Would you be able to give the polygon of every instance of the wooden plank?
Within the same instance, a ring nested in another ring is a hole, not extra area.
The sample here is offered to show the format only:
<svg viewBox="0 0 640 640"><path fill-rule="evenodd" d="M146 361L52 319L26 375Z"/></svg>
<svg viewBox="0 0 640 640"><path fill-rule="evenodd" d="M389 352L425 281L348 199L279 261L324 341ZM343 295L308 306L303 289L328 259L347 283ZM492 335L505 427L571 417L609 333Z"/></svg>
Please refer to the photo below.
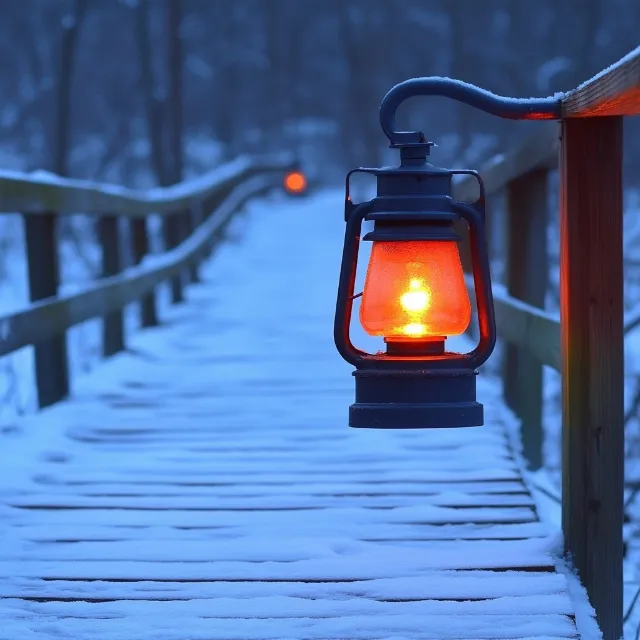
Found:
<svg viewBox="0 0 640 640"><path fill-rule="evenodd" d="M600 116L613 116L640 115L640 48L639 46L619 61L566 95L562 100L562 118Z"/></svg>
<svg viewBox="0 0 640 640"><path fill-rule="evenodd" d="M28 345L53 339L70 327L95 317L103 316L149 294L156 286L184 270L189 264L200 259L200 254L219 225L223 223L249 198L265 191L270 185L268 178L258 177L241 185L223 207L187 240L175 249L158 256L149 268L143 264L130 268L118 275L99 280L87 291L45 300L26 309L1 318L6 331L0 335L0 355L5 355ZM53 378L48 368L47 378ZM61 393L60 388L51 398Z"/></svg>
<svg viewBox="0 0 640 640"><path fill-rule="evenodd" d="M102 253L102 277L114 276L122 271L121 247L118 217L106 215L100 218L98 224L98 232ZM103 357L108 357L125 349L124 309L120 308L112 311L103 317L102 344Z"/></svg>
<svg viewBox="0 0 640 640"><path fill-rule="evenodd" d="M423 468L376 470L370 472L365 469L342 469L339 473L315 469L308 466L299 470L254 470L249 474L245 471L196 471L192 474L176 474L173 470L170 474L160 469L145 469L143 474L141 468L117 469L92 468L80 469L75 465L64 470L65 481L70 485L87 486L107 482L127 485L166 482L170 476L172 482L184 485L207 486L222 484L234 484L243 482L250 475L252 481L267 484L295 483L311 479L315 482L363 483L373 486L383 486L390 482L410 482L419 486L421 483L440 482L454 483L490 480L522 480L519 471L515 465L508 468L491 467L463 470L427 470ZM49 476L45 474L38 474L35 479L39 482L48 482Z"/></svg>
<svg viewBox="0 0 640 640"><path fill-rule="evenodd" d="M348 508L314 509L264 508L259 510L217 511L167 511L161 510L145 511L130 509L11 510L12 520L27 524L41 524L46 521L52 525L65 524L102 524L116 526L160 526L194 528L213 528L232 525L243 526L249 523L268 530L277 514L278 526L284 528L290 527L329 526L332 519L334 523L340 518L348 518L348 525L372 526L377 523L390 524L451 524L460 523L479 524L524 523L537 521L534 512L528 508L478 508L458 509L428 505L417 507L402 507L391 510ZM305 523L300 523L302 517Z"/></svg>
<svg viewBox="0 0 640 640"><path fill-rule="evenodd" d="M415 481L374 483L360 482L333 482L317 483L307 478L292 478L288 481L269 481L262 483L247 479L236 482L181 483L168 478L164 481L137 482L134 478L128 482L112 483L95 483L83 485L56 482L39 484L35 488L0 493L0 498L8 495L21 496L50 495L53 491L60 495L72 494L78 496L137 496L160 497L179 496L208 497L213 493L217 496L251 497L273 495L302 495L323 497L340 496L354 496L375 497L401 495L406 496L427 496L445 492L452 492L470 494L496 494L505 495L525 493L527 490L522 482L514 481L494 482L420 483Z"/></svg>
<svg viewBox="0 0 640 640"><path fill-rule="evenodd" d="M561 367L560 330L560 320L554 315L509 296L501 285L493 283L493 292L497 331L501 338L519 346L533 355L538 361L559 371ZM467 278L467 289L472 300L475 304L475 292L472 279Z"/></svg>
<svg viewBox="0 0 640 640"><path fill-rule="evenodd" d="M273 556L255 555L246 549L248 540L239 540L244 546L236 555L227 557L218 552L221 542L216 543L215 550L210 549L209 558L221 557L220 560L200 560L187 553L190 545L180 544L185 551L179 558L170 559L158 554L157 561L115 559L106 557L78 562L66 560L32 559L22 554L10 560L0 560L0 576L3 580L19 578L39 578L47 580L198 581L226 580L235 581L259 580L276 582L298 580L325 582L413 576L419 576L426 571L461 569L554 571L556 566L550 554L529 544L532 541L448 541L450 548L446 549L443 543L433 541L416 549L413 545L376 547L377 555L383 562L372 562L371 548L358 552L342 552L340 562L335 562L335 551L331 557L314 555L305 560L277 560L278 554L274 549ZM354 543L349 546L356 548L367 543ZM536 540L540 548L545 541ZM258 559L245 561L244 557ZM76 545L59 545L64 548Z"/></svg>
<svg viewBox="0 0 640 640"><path fill-rule="evenodd" d="M25 540L36 542L63 543L85 541L115 542L121 540L148 540L151 535L155 541L176 540L184 542L203 539L211 542L220 539L228 539L231 533L240 537L246 537L252 534L252 526L237 526L230 524L216 528L187 530L180 528L154 527L150 525L128 526L93 525L85 524L80 531L76 525L64 524L57 525L43 524L21 525L15 522L15 531ZM549 533L548 527L538 522L509 524L471 524L467 523L430 525L379 524L366 527L355 540L367 542L388 542L450 540L517 540L548 537ZM337 525L332 532L337 535L343 531L343 527Z"/></svg>
<svg viewBox="0 0 640 640"><path fill-rule="evenodd" d="M21 344L20 347L34 344L35 374L39 407L43 408L52 405L69 395L69 375L67 353L66 331L69 327L61 323L51 325L51 313L42 313L28 343ZM60 281L60 272L57 241L57 224L55 214L46 213L41 215L23 217L24 222L30 302L39 302L38 306L42 309L42 300L56 298ZM12 330L12 324L3 324L3 336L8 336Z"/></svg>
<svg viewBox="0 0 640 640"><path fill-rule="evenodd" d="M104 617L89 626L91 640L110 640L114 638L135 638L160 637L164 640L185 640L185 628L189 630L189 637L200 640L261 640L279 638L302 638L306 640L326 640L332 638L348 638L352 640L388 640L392 638L410 638L414 640L530 640L535 637L547 640L559 640L578 637L572 617L556 614L523 616L505 615L472 615L468 616L401 614L403 604L398 603L391 614L359 615L312 619L306 618L277 619L269 617L267 609L260 619L239 618L217 619L187 615L165 615L162 602L157 614ZM47 639L52 629L63 628L69 638L87 638L87 619L39 614L26 611L10 624L16 638ZM15 612L15 603L11 603L11 610Z"/></svg>
<svg viewBox="0 0 640 640"><path fill-rule="evenodd" d="M305 618L320 619L349 617L359 615L378 616L382 615L459 616L538 616L549 614L569 616L572 612L571 600L567 594L544 594L529 596L506 596L482 600L459 600L455 601L420 599L399 602L373 598L321 599L310 597L279 596L279 606L271 608L268 615L270 619L300 619ZM23 600L12 603L22 611L38 615L63 616L87 619L143 615L186 616L200 617L215 620L264 618L263 606L271 600L264 596L256 598L228 598L154 601L144 600L131 601L121 600L94 603L91 607L84 601L50 601L46 603L28 603Z"/></svg>
<svg viewBox="0 0 640 640"><path fill-rule="evenodd" d="M428 545L403 544L381 546L377 543L348 540L331 535L308 537L279 535L269 531L261 544L252 536L217 537L214 544L209 540L164 540L162 545L149 544L149 539L118 541L80 541L73 544L64 543L31 545L25 550L0 550L0 568L6 567L13 561L25 564L27 575L40 569L45 577L58 570L70 570L78 577L88 570L91 577L102 562L113 562L115 571L125 576L127 567L139 568L145 573L144 563L169 564L172 571L181 574L180 564L199 563L205 568L236 578L237 573L251 572L250 564L265 564L264 569L253 568L254 579L277 579L303 574L329 580L338 579L348 574L350 578L364 570L361 563L376 550L389 561L398 563L395 568L373 567L371 575L384 577L417 576L421 573L412 568L411 556L420 548L420 558L414 561L424 570L491 569L507 569L513 567L553 566L551 556L544 551L548 543L540 538L521 540L431 540ZM338 569L342 562L336 562L336 547L344 558L344 566ZM90 563L92 568L88 569L80 564ZM17 569L17 577L23 569Z"/></svg>
<svg viewBox="0 0 640 640"><path fill-rule="evenodd" d="M344 504L366 508L385 508L415 505L433 505L457 508L466 507L533 507L535 503L527 493L503 494L466 494L452 491L421 496L396 494L392 495L365 496L355 494L320 496L311 494L293 495L284 493L276 495L266 493L250 496L220 495L198 496L179 495L173 496L95 496L42 494L31 496L8 496L4 499L9 506L32 509L124 509L157 510L167 509L197 511L236 510L255 510L293 508L297 509L338 507Z"/></svg>
<svg viewBox="0 0 640 640"><path fill-rule="evenodd" d="M605 640L617 640L622 634L623 488L624 449L624 381L622 197L622 117L567 119L563 126L561 178L561 296L563 403L563 526L566 547L594 606Z"/></svg>
<svg viewBox="0 0 640 640"><path fill-rule="evenodd" d="M254 598L268 596L307 598L347 599L352 597L404 601L435 600L480 600L510 596L565 595L568 589L565 577L557 573L469 571L462 570L454 572L428 572L418 577L388 578L339 583L271 582L176 582L104 582L98 592L92 583L77 581L44 581L37 579L25 579L15 586L12 580L0 584L0 598L61 600L65 598L88 601L113 600L182 600L212 598Z"/></svg>
<svg viewBox="0 0 640 640"><path fill-rule="evenodd" d="M290 569L277 566L282 563L309 567L314 575L336 570L336 548L341 548L345 566L339 569L340 575L345 567L350 572L361 571L362 560L370 556L371 551L379 548L376 544L347 540L330 532L322 536L284 536L270 531L263 538L263 544L248 544L251 538L238 535L217 540L214 546L207 539L191 540L188 545L182 540L165 540L162 545L150 545L146 539L119 541L81 541L74 544L29 545L26 549L0 549L0 565L5 566L13 561L29 562L31 567L57 566L61 563L98 562L105 560L126 564L132 562L139 566L145 563L174 563L174 571L179 563L197 562L206 565L216 565L225 570L225 563L233 563L244 571L249 563L272 563L264 569L271 576ZM434 540L428 545L421 546L421 558L414 559L416 545L393 545L385 548L384 555L391 561L398 561L397 574L420 575L413 568L413 561L426 569L491 568L508 568L500 556L504 554L505 562L532 566L528 556L543 564L550 558L546 550L549 544L546 540L536 538L529 540ZM372 571L386 573L390 570L379 566ZM294 565L290 571L297 575L299 569ZM73 571L85 571L83 566ZM485 556L479 560L475 555Z"/></svg>
<svg viewBox="0 0 640 640"><path fill-rule="evenodd" d="M508 184L506 205L508 224L507 259L506 278L508 295L544 310L548 282L547 219L548 198L547 185L547 169L536 169L513 180ZM507 403L521 420L521 433L524 457L532 470L538 470L543 464L542 451L543 440L542 417L543 395L543 365L535 356L513 343L507 343L503 371L503 389Z"/></svg>

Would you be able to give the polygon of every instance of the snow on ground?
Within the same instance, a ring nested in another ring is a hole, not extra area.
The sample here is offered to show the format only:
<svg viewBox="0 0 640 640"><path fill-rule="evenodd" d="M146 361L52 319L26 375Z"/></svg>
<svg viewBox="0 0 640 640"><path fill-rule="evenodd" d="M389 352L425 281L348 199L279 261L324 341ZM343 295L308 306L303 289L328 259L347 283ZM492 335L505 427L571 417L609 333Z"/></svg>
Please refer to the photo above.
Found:
<svg viewBox="0 0 640 640"><path fill-rule="evenodd" d="M180 582L197 600L166 603L145 615L150 605L122 599L115 603L3 601L6 638L96 638L147 638L153 625L153 638L183 638L186 615L191 638L392 638L410 638L542 636L573 637L574 631L565 615L572 607L561 594L563 577L542 573L466 575L468 567L543 565L558 543L538 527L527 504L505 506L503 518L515 518L524 541L473 540L501 512L492 506L451 509L469 499L467 490L450 491L437 483L519 479L495 422L511 420L501 405L499 385L481 374L478 393L486 407L488 424L484 429L397 433L347 430L347 407L354 397L350 368L333 349L331 323L339 265L342 222L340 193L328 192L311 200L254 202L248 206L251 233L244 233L248 217L239 217L232 226L231 239L203 269L207 286L189 288L189 304L161 311L165 326L136 334L131 343L135 350L100 364L91 375L75 375L73 400L16 422L16 429L2 435L6 464L3 497L27 506L54 506L58 500L80 508L89 499L101 508L48 510L44 523L41 509L2 509L3 520L12 527L0 552L0 569L5 597L35 587L34 578L43 573L58 578L123 576L144 570L148 594L156 577L175 580L201 576L270 579L274 576L358 579L335 588L327 605L327 584L302 583L287 587L257 583L252 594L242 594L230 583L226 600L216 587ZM139 526L140 512L126 506L177 506L174 499L152 487L170 472L190 484L180 511L143 511L154 532L152 545L145 537L124 543L103 538ZM109 589L131 594L130 583L72 581L63 584L80 599ZM364 597L425 595L431 587L451 601L381 602ZM92 477L113 490L93 497L64 483ZM389 488L415 481L437 487L415 500ZM417 544L410 539L418 521L446 538ZM117 483L152 482L138 497L117 494ZM482 602L454 602L463 590L466 598L492 589L502 597ZM218 515L224 501L235 505L232 527ZM212 477L236 488L232 493L206 490ZM192 564L213 548L219 562ZM84 618L100 614L99 637ZM91 541L66 545L52 541L76 536ZM343 498L330 488L338 478L347 495ZM228 620L247 611L264 619ZM197 527L178 534L174 527L181 522ZM211 443L208 429L193 431L209 422L217 438ZM243 450L236 454L232 444L243 434ZM252 535L250 545L238 543L237 534ZM272 482L285 488L263 497ZM217 522L214 534L196 528ZM357 343L376 349L360 332ZM31 483L34 463L43 476ZM269 539L268 548L259 542L256 531ZM281 454L268 447L277 437ZM265 273L282 273L287 277L265 278ZM391 545L383 541L391 537L405 540ZM239 480L247 484L243 494L237 490ZM214 459L218 447L228 453ZM298 484L308 491L288 491ZM295 504L306 511L286 511Z"/></svg>

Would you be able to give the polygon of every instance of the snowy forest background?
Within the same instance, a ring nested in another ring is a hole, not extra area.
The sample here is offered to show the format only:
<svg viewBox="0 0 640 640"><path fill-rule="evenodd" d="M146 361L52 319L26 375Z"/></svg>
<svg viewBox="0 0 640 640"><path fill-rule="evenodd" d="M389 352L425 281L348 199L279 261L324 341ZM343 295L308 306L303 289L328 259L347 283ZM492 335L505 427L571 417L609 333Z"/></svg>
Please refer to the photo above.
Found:
<svg viewBox="0 0 640 640"><path fill-rule="evenodd" d="M299 155L306 171L315 182L336 186L350 167L386 163L389 154L377 121L380 99L394 83L419 75L446 75L474 83L500 94L520 97L545 96L573 88L640 44L640 3L635 0L539 0L534 3L515 0L20 0L0 0L0 170L26 171L45 170L59 175L141 188L171 184L202 173L239 154L291 149ZM482 161L533 133L537 124L505 122L449 101L415 99L401 107L400 123L421 129L440 145L434 155L437 163L476 168ZM628 561L626 579L637 582L640 563L640 498L640 444L638 414L640 403L640 320L627 336ZM640 315L640 129L640 118L625 122L625 250L626 304L630 319ZM75 290L100 275L100 251L95 239L94 219L79 215L63 218L59 228L63 291ZM0 217L0 313L11 312L28 304L21 217L17 214ZM11 435L16 417L36 409L30 348L0 360L0 438ZM550 370L546 374L545 471L535 479L557 503L560 457L559 376ZM74 328L70 333L73 375L92 369L100 359L99 320ZM552 215L548 232L551 246L549 311L558 310L558 227ZM486 372L497 374L501 362L495 357ZM501 281L501 258L497 253L494 274Z"/></svg>

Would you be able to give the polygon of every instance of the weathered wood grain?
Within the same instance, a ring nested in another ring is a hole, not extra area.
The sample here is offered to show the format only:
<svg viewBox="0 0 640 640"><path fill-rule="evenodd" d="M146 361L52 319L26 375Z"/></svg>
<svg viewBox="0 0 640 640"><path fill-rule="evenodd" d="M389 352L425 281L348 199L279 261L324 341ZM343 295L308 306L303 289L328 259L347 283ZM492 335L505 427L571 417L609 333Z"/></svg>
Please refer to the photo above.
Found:
<svg viewBox="0 0 640 640"><path fill-rule="evenodd" d="M561 101L563 118L602 116L627 116L640 114L640 46L618 62L566 95Z"/></svg>
<svg viewBox="0 0 640 640"><path fill-rule="evenodd" d="M596 611L605 640L617 640L622 634L623 493L624 469L624 379L622 196L622 117L566 119L563 126L560 208L561 226L561 297L563 420L563 525L565 544Z"/></svg>

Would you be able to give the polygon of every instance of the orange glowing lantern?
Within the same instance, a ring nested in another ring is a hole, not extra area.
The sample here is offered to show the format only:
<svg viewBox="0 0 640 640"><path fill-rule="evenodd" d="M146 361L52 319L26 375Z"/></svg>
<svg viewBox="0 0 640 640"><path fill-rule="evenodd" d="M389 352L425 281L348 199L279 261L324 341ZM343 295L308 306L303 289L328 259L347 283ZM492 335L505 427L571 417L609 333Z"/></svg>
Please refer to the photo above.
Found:
<svg viewBox="0 0 640 640"><path fill-rule="evenodd" d="M286 191L290 194L295 195L299 195L305 192L307 188L307 180L305 175L299 171L292 171L287 173L284 179L284 186Z"/></svg>
<svg viewBox="0 0 640 640"><path fill-rule="evenodd" d="M381 127L392 148L400 152L400 166L353 170L347 173L345 207L346 226L334 324L334 338L337 350L344 359L355 367L355 403L348 408L350 427L395 429L479 426L483 424L483 407L476 399L476 374L495 348L496 332L488 252L486 242L484 185L477 171L440 169L427 161L432 144L421 131L405 131L396 129L397 108L411 96L445 96L507 119L555 119L561 116L561 100L554 98L516 100L495 95L469 84L443 77L412 78L393 87L382 100L379 115ZM478 343L465 354L447 348L447 338L463 334L471 322L472 310L458 250L456 228L460 222L468 231L478 332ZM354 301L361 296L360 324L369 335L384 338L385 350L371 353L353 345L350 332ZM378 193L372 200L355 205L350 198L350 177L357 172L375 175ZM454 200L452 182L456 174L474 175L479 184L479 197L473 203ZM361 240L373 242L363 292L354 293ZM361 237L363 222L373 222L373 230Z"/></svg>
<svg viewBox="0 0 640 640"><path fill-rule="evenodd" d="M476 401L476 370L492 353L496 337L488 255L485 242L483 185L474 171L480 185L481 195L478 201L471 204L455 201L451 195L453 175L460 172L436 167L427 162L429 142L398 146L401 153L401 166L356 170L376 175L377 196L359 205L351 202L348 176L345 206L346 228L334 329L335 344L343 358L355 366L356 401L349 409L349 426L370 428L422 428L476 426L483 424L483 406ZM448 337L463 335L471 322L472 310L458 247L459 237L455 227L456 220L466 222L469 233L480 337L476 348L465 354L446 349ZM387 350L369 353L355 346L349 338L353 301L361 296L359 323L370 336L383 338ZM373 243L362 294L354 294L360 240ZM373 229L361 237L364 221L373 222Z"/></svg>

